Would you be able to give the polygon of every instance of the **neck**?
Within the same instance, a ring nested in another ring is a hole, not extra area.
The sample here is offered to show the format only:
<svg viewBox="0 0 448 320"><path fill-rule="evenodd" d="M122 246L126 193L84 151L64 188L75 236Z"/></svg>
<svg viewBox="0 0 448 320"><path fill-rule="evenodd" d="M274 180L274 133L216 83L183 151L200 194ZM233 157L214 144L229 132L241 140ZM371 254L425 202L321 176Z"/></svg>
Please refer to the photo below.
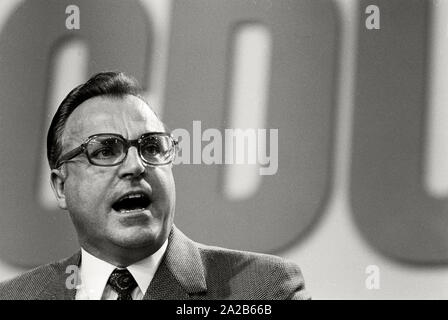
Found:
<svg viewBox="0 0 448 320"><path fill-rule="evenodd" d="M117 267L124 268L129 266L152 255L160 249L163 244L158 246L151 246L143 248L120 248L112 250L98 249L100 248L93 247L86 244L81 244L82 248L92 255L96 257Z"/></svg>

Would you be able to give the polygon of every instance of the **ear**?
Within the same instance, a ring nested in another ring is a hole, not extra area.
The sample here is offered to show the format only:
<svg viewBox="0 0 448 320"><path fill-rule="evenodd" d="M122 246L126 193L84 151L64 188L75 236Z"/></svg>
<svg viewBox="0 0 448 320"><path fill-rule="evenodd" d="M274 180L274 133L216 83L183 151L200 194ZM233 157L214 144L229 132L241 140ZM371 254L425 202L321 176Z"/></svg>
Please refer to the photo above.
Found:
<svg viewBox="0 0 448 320"><path fill-rule="evenodd" d="M65 193L64 184L66 179L66 175L64 173L62 168L62 170L56 169L52 169L51 172L50 180L52 188L54 193L59 207L62 209L66 210L67 206L65 197Z"/></svg>

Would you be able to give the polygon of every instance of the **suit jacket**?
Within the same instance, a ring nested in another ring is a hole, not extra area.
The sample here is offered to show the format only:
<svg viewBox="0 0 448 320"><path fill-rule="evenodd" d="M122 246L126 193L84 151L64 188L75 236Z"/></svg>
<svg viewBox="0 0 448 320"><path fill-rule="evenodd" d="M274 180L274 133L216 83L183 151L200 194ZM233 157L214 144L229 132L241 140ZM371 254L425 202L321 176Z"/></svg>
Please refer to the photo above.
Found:
<svg viewBox="0 0 448 320"><path fill-rule="evenodd" d="M174 300L195 299L254 299L258 300L269 299L309 299L300 269L294 264L275 256L226 249L204 245L194 242L185 236L180 230L173 226L170 236L166 252L143 299L170 299ZM57 262L38 267L13 279L0 283L0 299L7 300L75 299L76 289L68 289L66 285L67 279L70 275L66 268L71 265L80 265L81 256L80 251L71 257Z"/></svg>

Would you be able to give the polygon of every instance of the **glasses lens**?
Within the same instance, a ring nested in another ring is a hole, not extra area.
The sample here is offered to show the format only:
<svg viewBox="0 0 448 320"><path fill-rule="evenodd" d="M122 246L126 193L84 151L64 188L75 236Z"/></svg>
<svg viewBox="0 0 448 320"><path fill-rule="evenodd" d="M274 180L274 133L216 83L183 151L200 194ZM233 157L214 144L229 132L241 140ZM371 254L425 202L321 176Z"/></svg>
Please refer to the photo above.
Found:
<svg viewBox="0 0 448 320"><path fill-rule="evenodd" d="M163 164L170 162L173 154L174 148L172 139L168 136L164 135L151 135L146 137L141 141L140 148L141 155L144 160L149 163L154 165Z"/></svg>
<svg viewBox="0 0 448 320"><path fill-rule="evenodd" d="M87 146L87 152L90 159L94 164L101 165L112 165L120 162L125 156L124 148L125 150L124 143L121 138L111 135L101 135L103 136L98 136L90 140Z"/></svg>

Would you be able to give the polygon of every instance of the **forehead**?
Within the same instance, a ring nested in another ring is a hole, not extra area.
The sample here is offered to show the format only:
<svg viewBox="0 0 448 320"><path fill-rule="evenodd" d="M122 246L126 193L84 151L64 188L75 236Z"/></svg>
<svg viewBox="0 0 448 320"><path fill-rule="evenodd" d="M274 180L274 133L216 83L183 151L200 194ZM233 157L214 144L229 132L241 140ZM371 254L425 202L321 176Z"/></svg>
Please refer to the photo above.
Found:
<svg viewBox="0 0 448 320"><path fill-rule="evenodd" d="M87 100L78 106L68 118L64 130L62 140L63 144L71 142L80 142L92 135L100 133L115 133L123 135L126 139L134 139L146 132L164 132L164 126L147 104L137 97L129 95L122 97L115 97L101 96L92 98Z"/></svg>

